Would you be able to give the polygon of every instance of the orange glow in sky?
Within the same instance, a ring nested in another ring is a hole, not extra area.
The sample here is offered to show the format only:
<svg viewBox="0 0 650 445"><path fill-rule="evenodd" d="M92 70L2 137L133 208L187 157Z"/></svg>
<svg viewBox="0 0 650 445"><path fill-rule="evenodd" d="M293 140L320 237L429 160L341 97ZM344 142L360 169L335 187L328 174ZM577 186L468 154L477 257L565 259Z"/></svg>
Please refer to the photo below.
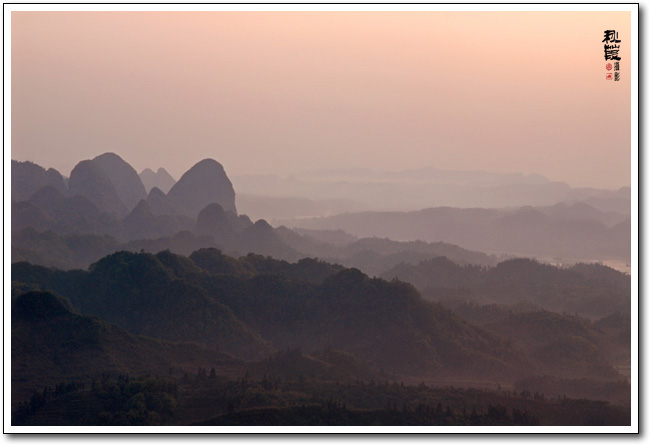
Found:
<svg viewBox="0 0 650 445"><path fill-rule="evenodd" d="M177 178L199 160L210 156L223 164L229 174L287 173L315 168L362 167L392 170L432 166L444 169L537 173L574 186L618 187L630 185L630 53L632 45L628 12L12 12L12 159L33 161L67 175L77 162L113 150L138 169L164 167ZM607 81L602 39L604 29L617 29L621 42L620 82Z"/></svg>

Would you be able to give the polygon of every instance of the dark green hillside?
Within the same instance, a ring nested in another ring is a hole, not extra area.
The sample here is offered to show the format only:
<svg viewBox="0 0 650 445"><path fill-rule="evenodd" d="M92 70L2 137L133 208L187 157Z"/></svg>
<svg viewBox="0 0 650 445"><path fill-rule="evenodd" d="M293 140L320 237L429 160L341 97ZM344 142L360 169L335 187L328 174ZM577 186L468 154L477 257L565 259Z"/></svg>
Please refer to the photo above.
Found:
<svg viewBox="0 0 650 445"><path fill-rule="evenodd" d="M538 393L505 390L493 391L447 387L437 388L421 384L412 386L393 381L362 381L339 383L325 383L308 379L288 380L276 380L265 378L260 380L246 379L224 384L217 380L197 379L193 384L200 387L201 394L220 394L219 403L210 405L213 415L204 420L189 422L194 425L459 425L630 425L630 409L597 401L575 400ZM192 407L197 401L188 399L178 407Z"/></svg>
<svg viewBox="0 0 650 445"><path fill-rule="evenodd" d="M538 311L515 314L510 314L502 319L483 325L486 330L493 332L511 340L519 349L527 352L530 361L535 363L537 373L566 377L577 376L611 379L620 377L609 363L603 351L606 340L604 333L592 327L590 321L574 317L570 317L546 311Z"/></svg>
<svg viewBox="0 0 650 445"><path fill-rule="evenodd" d="M296 288L294 293L304 292L303 296L296 299L296 303L286 305L285 318L279 326L286 326L286 333L268 332L280 347L301 347L319 350L328 347L345 350L386 369L397 369L409 372L429 372L446 376L452 373L473 374L473 367L467 366L470 362L482 364L482 376L502 373L509 365L512 372L519 369L521 363L500 341L469 325L438 305L424 302L410 285L398 282L389 283L378 279L371 279L355 269L346 269L331 277L311 291L303 287ZM265 291L264 296L272 302L259 303L260 311L252 322L264 320L267 306L283 305L282 294ZM271 285L268 281L257 281L258 286L263 287ZM299 332L300 336L291 336L291 332Z"/></svg>
<svg viewBox="0 0 650 445"><path fill-rule="evenodd" d="M11 349L12 403L29 398L33 392L42 391L45 386L53 386L62 381L85 381L104 372L117 373L142 373L167 374L172 366L194 368L198 366L214 366L225 360L232 361L232 357L207 347L193 344L170 343L155 339L131 335L118 327L95 318L72 313L68 302L47 292L28 292L12 299L12 338Z"/></svg>
<svg viewBox="0 0 650 445"><path fill-rule="evenodd" d="M272 258L254 254L250 254L245 257L241 257L240 261L244 266L255 270L257 274L268 275L279 275L297 281L302 281L316 284L321 283L327 278L345 269L341 266L332 264L308 258L302 259L294 263L290 263L282 260L276 260Z"/></svg>
<svg viewBox="0 0 650 445"><path fill-rule="evenodd" d="M303 355L299 349L287 349L263 360L249 364L247 371L249 375L255 378L302 380L309 380L329 382L340 381L369 380L381 377L380 372L369 365L359 360L350 353L330 349L314 355Z"/></svg>
<svg viewBox="0 0 650 445"><path fill-rule="evenodd" d="M576 399L604 400L616 405L629 407L632 401L631 396L631 388L630 383L624 380L615 380L605 381L586 378L572 379L564 379L556 377L546 376L537 376L523 379L515 382L515 388L519 391L525 391L532 393L555 395Z"/></svg>
<svg viewBox="0 0 650 445"><path fill-rule="evenodd" d="M442 287L452 289L471 289L476 287L477 283L482 277L485 268L473 265L460 265L452 261L445 257L439 257L424 261L416 265L402 263L382 275L386 279L397 278L412 284L417 288L422 290L434 287Z"/></svg>
<svg viewBox="0 0 650 445"><path fill-rule="evenodd" d="M217 347L224 351L246 358L261 358L274 349L234 316L231 310L208 295L204 289L194 284L179 277L156 256L149 254L138 254L120 252L104 258L92 266L89 272L76 271L64 272L20 263L13 265L12 278L17 281L39 284L43 289L51 290L67 297L81 313L98 316L105 320L118 325L134 334L156 337L171 341L192 341ZM167 261L170 254L161 252L160 257Z"/></svg>
<svg viewBox="0 0 650 445"><path fill-rule="evenodd" d="M12 423L23 425L243 425L457 425L575 425L594 426L630 424L630 408L589 400L577 400L521 390L487 390L430 387L422 383L416 386L394 381L322 381L302 375L295 379L245 376L230 380L200 367L195 374L185 374L181 378L120 375L116 378L105 374L86 383L64 382L33 396L28 403L20 403L12 414Z"/></svg>
<svg viewBox="0 0 650 445"><path fill-rule="evenodd" d="M346 351L387 370L422 373L430 372L441 376L477 374L471 363L481 363L481 376L509 375L522 369L523 363L515 352L508 349L500 339L470 325L438 305L423 301L412 286L398 282L389 283L379 279L371 279L355 269L344 269L327 278L320 284L311 283L277 275L258 275L244 281L228 276L212 276L205 284L209 294L231 308L236 316L272 342L278 349L299 348L306 352L320 351L329 347Z"/></svg>
<svg viewBox="0 0 650 445"><path fill-rule="evenodd" d="M629 423L629 409L594 401L568 399L564 396L602 398L587 387L602 388L603 398L624 404L626 398L614 396L615 389L627 386L608 364L612 353L624 353L624 347L609 337L626 329L617 315L593 323L581 318L520 307L457 305L454 310L477 323L471 323L440 304L424 301L411 284L369 277L359 271L312 260L290 263L254 255L233 259L214 249L202 249L188 258L165 251L156 254L120 252L101 259L88 270L61 271L23 263L12 264L14 290L12 328L13 379L20 394L13 396L15 412L25 424L224 424L361 424L484 425L540 424L604 425ZM150 373L164 380L131 386L123 381L88 385L94 376L104 373ZM409 383L474 382L498 389L497 381L505 386L498 391L404 386L399 380ZM70 312L70 306L126 327L131 333L97 319ZM217 352L217 348L255 361L240 364ZM69 303L48 293L31 291L47 288L69 299ZM204 344L200 345L166 343L168 338ZM576 390L555 394L556 390L570 387L574 381ZM45 385L62 389L56 396ZM533 377L544 372L556 377ZM160 339L137 337L136 332Z"/></svg>
<svg viewBox="0 0 650 445"><path fill-rule="evenodd" d="M475 303L459 302L450 300L447 304L460 316L475 323L486 330L507 339L515 348L525 353L529 362L534 364L535 373L539 375L550 375L567 378L577 377L604 380L617 380L626 376L623 368L630 363L629 318L620 314L611 316L596 322L569 314L559 314L525 306L487 305L482 306ZM621 340L622 333L628 331L627 343Z"/></svg>
<svg viewBox="0 0 650 445"><path fill-rule="evenodd" d="M378 367L401 372L436 375L441 378L453 377L510 378L525 370L525 362L499 338L467 323L439 305L423 301L413 287L405 283L371 279L356 269L344 269L313 260L306 260L293 264L252 255L236 260L224 256L216 250L197 251L193 256L198 262L166 252L157 255L122 252L107 256L92 266L88 272L77 271L63 272L21 263L13 265L12 279L28 284L35 284L65 296L84 314L92 314L117 324L135 334L153 336L175 341L194 341L210 345L244 358L261 358L276 349L299 348L310 354L330 348L346 351Z"/></svg>

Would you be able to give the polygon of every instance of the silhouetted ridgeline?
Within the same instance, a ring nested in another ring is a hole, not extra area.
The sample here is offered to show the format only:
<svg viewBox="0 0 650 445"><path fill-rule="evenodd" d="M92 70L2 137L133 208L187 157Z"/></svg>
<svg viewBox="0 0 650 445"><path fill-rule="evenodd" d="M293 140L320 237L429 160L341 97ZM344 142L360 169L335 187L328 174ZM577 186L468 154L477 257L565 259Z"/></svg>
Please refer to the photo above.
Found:
<svg viewBox="0 0 650 445"><path fill-rule="evenodd" d="M394 240L411 241L419 240L431 242L442 241L485 252L505 252L517 255L530 255L571 259L614 258L629 262L631 241L631 225L629 216L601 212L583 203L545 208L524 207L513 209L488 209L480 208L464 209L445 207L432 208L410 212L373 212L351 213L319 218L288 220L281 222L290 227L325 230L339 229L358 237L386 237Z"/></svg>
<svg viewBox="0 0 650 445"><path fill-rule="evenodd" d="M217 368L217 375L249 375L260 380L263 396L240 405L243 399L233 398L219 412L219 403L198 413L187 405L160 417L125 420L117 407L111 422L171 422L179 412L196 422L237 411L242 422L258 423L244 414L246 408L261 408L276 396L292 401L285 407L317 402L328 393L341 399L353 396L349 387L324 386L307 399L294 399L296 393L311 394L311 385L322 382L386 379L454 380L513 382L547 371L567 379L587 375L605 385L620 378L599 350L608 335L585 322L572 322L555 314L540 312L506 315L481 327L466 321L442 306L422 300L412 285L369 278L357 270L308 259L292 263L251 255L237 259L223 255L218 249L199 249L188 258L165 251L156 254L120 252L112 254L92 265L88 271L63 271L22 263L12 265L13 302L12 345L15 393L16 414L26 422L51 422L74 414L53 410L52 393L44 393L28 405L20 405L30 391L68 381L82 382L105 371L124 373L154 369L157 374L178 379L193 366ZM470 398L444 418L426 410L410 420L390 417L416 409L402 407L362 414L374 422L481 423L489 421L478 413L490 413L488 404L505 398L519 408L488 422L517 423L523 410L519 402L488 393L477 406L477 415L468 418ZM571 415L585 422L620 422L627 415L616 408L598 409L587 401ZM552 402L536 398L525 405L539 410L525 422L551 421L568 406L563 398ZM381 410L395 402L394 398L359 406L357 397L340 421L354 423L360 409ZM93 393L75 389L68 395L60 394L62 406L81 404L95 405ZM281 421L293 424L329 422L328 416L299 420L290 410L277 412ZM375 400L382 387L373 384L363 391ZM257 360L246 365L223 353L208 352L215 347L240 359ZM280 382L293 382L300 387L278 393ZM197 395L180 381L187 402ZM171 345L170 341L196 343L192 348ZM442 392L445 403L460 396ZM209 422L239 422L232 416ZM86 421L109 422L89 415ZM214 385L229 385L219 376ZM94 316L118 326L108 325L88 316ZM61 295L69 304L44 291ZM209 379L203 367L199 379ZM148 341L138 335L162 339ZM253 384L241 382L238 389ZM128 407L126 398L119 406Z"/></svg>
<svg viewBox="0 0 650 445"><path fill-rule="evenodd" d="M439 258L422 262L417 265L407 264L399 265L383 274L386 279L398 278L413 284L427 297L434 300L443 300L450 294L485 303L514 303L525 302L553 311L575 313L594 318L598 318L617 312L629 314L631 310L631 281L630 276L598 264L579 264L569 268L559 268L539 263L529 259L515 259L502 262L491 268L470 265L460 266L445 258Z"/></svg>
<svg viewBox="0 0 650 445"><path fill-rule="evenodd" d="M236 176L232 178L236 190L246 197L241 204L241 210L257 217L271 218L274 224L287 224L282 218L326 216L348 212L379 211L402 211L407 212L428 208L446 206L460 208L509 208L525 206L552 206L560 202L572 203L578 201L584 202L602 211L614 211L626 217L631 213L630 186L612 190L572 187L565 183L551 181L538 175L508 174L465 171L446 171L429 167L416 170L378 172L365 169L342 169L326 171L295 172L285 177L273 174Z"/></svg>
<svg viewBox="0 0 650 445"><path fill-rule="evenodd" d="M416 263L422 260L444 255L460 263L491 265L497 261L494 257L466 250L450 244L414 242L402 243L384 239L356 239L346 236L350 243L324 242L321 234L315 232L299 234L284 227L273 228L263 220L253 222L245 215L237 215L234 202L234 192L222 166L215 161L205 159L189 170L167 194L157 187L151 188L147 196L135 170L114 153L107 153L92 160L79 162L71 177L69 190L63 183L48 184L45 170L31 163L12 163L16 176L13 195L26 200L12 200L12 260L29 262L66 269L85 268L102 257L119 250L145 250L153 253L166 249L186 255L202 247L216 247L234 256L244 255L250 252L293 261L307 257L318 257L360 269L369 274L377 275L401 262ZM46 184L38 189L24 178L32 173L37 184Z"/></svg>
<svg viewBox="0 0 650 445"><path fill-rule="evenodd" d="M423 301L412 287L404 283L371 279L355 269L346 269L307 259L292 264L250 255L237 261L214 250L198 251L189 258L165 252L156 255L121 252L109 256L92 265L88 272L76 271L65 272L17 262L13 265L12 280L53 291L68 298L81 313L96 316L117 324L135 334L154 336L173 341L193 341L217 346L222 350L244 358L265 357L272 349L301 348L308 353L330 347L347 351L379 367L410 372L434 372L444 376L476 375L472 364L480 364L481 376L513 376L526 366L516 352L507 348L500 339L468 324L440 306Z"/></svg>
<svg viewBox="0 0 650 445"><path fill-rule="evenodd" d="M138 174L148 194L153 188L157 188L166 194L176 182L174 178L163 168L160 168L155 172L148 167Z"/></svg>
<svg viewBox="0 0 650 445"><path fill-rule="evenodd" d="M299 233L283 228L273 229L264 222L255 226L248 217L236 213L234 188L220 163L209 159L197 163L176 182L161 171L160 187L171 190L167 193L152 184L147 195L141 178L129 164L113 153L107 153L90 160L81 162L75 167L67 187L57 171L44 169L32 163L12 162L12 229L15 260L25 260L64 268L89 266L71 259L93 257L90 253L77 250L69 257L60 257L55 251L58 247L29 241L29 235L20 232L30 226L40 232L51 231L66 238L72 235L110 235L123 250L130 241L156 240L157 246L187 230L200 237L213 237L206 244L173 251L187 254L196 248L217 246L225 252L236 256L252 252L290 260L306 257L317 257L359 268L367 273L377 275L402 262L413 263L444 255L458 263L494 265L496 258L459 248L455 244L478 250L521 255L536 255L563 261L616 259L629 262L630 231L629 208L615 200L625 200L629 190L606 194L585 190L580 201L563 202L552 206L504 210L437 208L408 213L380 212L338 215L323 219L288 221L295 226L347 231L346 238L328 238L326 232L313 230ZM354 237L389 237L410 242L363 240L353 243ZM418 182L428 170L415 171ZM476 172L479 178L495 180L492 176ZM93 261L110 252L95 252ZM57 244L69 246L68 239L63 239Z"/></svg>
<svg viewBox="0 0 650 445"><path fill-rule="evenodd" d="M24 201L28 199L38 190L46 186L51 186L63 193L67 192L67 188L61 175L57 170L51 168L47 170L40 166L31 162L20 162L13 160L11 162L11 187L12 193L11 197L12 201Z"/></svg>
<svg viewBox="0 0 650 445"><path fill-rule="evenodd" d="M176 182L163 170L137 172L116 154L109 153L78 163L67 182L57 171L12 160L12 419L18 425L350 424L441 425L629 424L631 277L604 266L586 263L563 269L534 261L474 252L440 240L463 240L464 246L500 246L491 251L587 254L624 259L631 232L616 196L586 193L585 201L507 210L437 208L409 213L348 214L303 223L313 229L293 230L236 213L234 189L222 165L210 158L199 162ZM513 179L475 172L461 180L496 182ZM549 185L538 177L517 178L533 188ZM358 235L384 233L407 241ZM410 181L420 182L423 171L409 173ZM454 389L450 384L488 389Z"/></svg>

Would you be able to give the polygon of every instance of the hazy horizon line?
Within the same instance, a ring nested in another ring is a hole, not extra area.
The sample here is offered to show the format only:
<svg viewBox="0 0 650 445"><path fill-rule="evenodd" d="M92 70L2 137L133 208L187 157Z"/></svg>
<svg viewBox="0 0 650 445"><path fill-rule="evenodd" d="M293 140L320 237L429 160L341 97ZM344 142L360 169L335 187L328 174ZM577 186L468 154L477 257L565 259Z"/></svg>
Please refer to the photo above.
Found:
<svg viewBox="0 0 650 445"><path fill-rule="evenodd" d="M397 173L404 173L412 171L431 169L443 172L454 173L484 173L498 175L521 175L525 177L536 176L544 179L551 183L563 183L574 189L587 189L610 190L615 191L624 188L631 188L631 184L620 185L613 187L607 187L595 185L576 185L564 180L554 180L543 174L534 172L510 171L498 171L483 169L479 170L475 169L442 168L431 165L422 165L413 167L388 170L379 168L354 165L342 166L325 166L319 168L308 166L300 170L294 170L266 172L255 171L251 172L229 172L228 166L213 157L199 159L181 173L171 172L169 167L163 166L146 166L139 169L118 153L113 151L96 154L93 158L81 159L67 172L55 167L49 166L30 159L16 159L12 156L11 161L22 162L30 162L40 166L47 170L51 168L57 171L65 178L69 178L70 174L79 162L86 160L91 160L103 154L114 153L127 163L140 175L144 170L149 169L156 173L161 168L171 175L174 181L178 181L192 166L204 159L212 159L222 164L229 178L242 177L254 177L273 176L285 179L294 176L315 173L341 172L364 171L376 174Z"/></svg>

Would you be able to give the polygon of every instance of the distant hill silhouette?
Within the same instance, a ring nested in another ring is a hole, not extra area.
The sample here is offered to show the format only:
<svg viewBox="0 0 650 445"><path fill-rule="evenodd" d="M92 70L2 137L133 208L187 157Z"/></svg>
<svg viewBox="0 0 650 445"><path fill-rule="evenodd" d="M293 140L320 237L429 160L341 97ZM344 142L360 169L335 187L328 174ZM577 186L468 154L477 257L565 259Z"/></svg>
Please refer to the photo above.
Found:
<svg viewBox="0 0 650 445"><path fill-rule="evenodd" d="M541 211L555 219L561 220L578 221L585 221L594 220L602 223L609 227L620 222L625 218L624 214L612 211L604 212L584 202L579 202L567 203L563 202L544 208L540 208Z"/></svg>
<svg viewBox="0 0 650 445"><path fill-rule="evenodd" d="M222 242L231 239L235 236L236 229L233 226L233 220L237 218L233 213L227 214L219 203L211 203L204 208L199 212L194 230L198 235L212 235L218 242Z"/></svg>
<svg viewBox="0 0 650 445"><path fill-rule="evenodd" d="M196 163L173 187L168 194L154 186L144 198L141 182L131 167L116 154L107 153L75 166L70 182L70 199L50 192L37 194L37 200L15 202L13 206L13 229L18 232L31 226L41 232L51 231L65 237L76 234L109 235L129 251L137 245L147 250L159 247L182 249L174 252L188 254L199 247L217 247L236 257L251 252L293 261L306 257L318 257L362 270L370 275L379 275L401 263L413 264L444 255L457 264L494 265L497 260L515 256L536 256L555 263L573 263L577 261L610 260L629 262L631 235L631 226L624 213L611 210L603 211L579 201L565 202L545 207L525 207L505 209L465 209L441 207L412 212L372 212L343 214L325 218L294 221L295 225L313 228L299 233L286 227L273 228L262 219L255 224L246 216L236 214L234 190L221 164L209 159ZM544 179L519 175L494 175L481 172L442 172L432 168L379 176L385 179L424 181L430 174L457 179L461 184L475 184L479 181L522 181L531 186L549 184ZM63 264L45 249L56 246L50 242L39 247L32 243L28 246L17 245L14 252L22 252L22 257L41 258L44 264ZM629 187L607 193L581 188L579 193L594 199L609 200L629 199ZM187 246L179 244L177 234L193 230L194 236ZM375 178L374 172L362 171L362 175ZM126 200L134 206L127 212ZM490 252L494 255L486 255L477 251ZM199 238L207 244L196 244ZM91 202L100 212L92 210Z"/></svg>
<svg viewBox="0 0 650 445"><path fill-rule="evenodd" d="M579 259L604 258L630 259L629 226L609 227L602 221L615 222L611 214L604 214L582 203L579 207L557 207L553 209L522 207L515 209L462 209L446 207L433 208L412 212L369 212L342 214L331 217L295 220L291 224L295 227L320 230L330 230L339 229L358 237L385 237L395 240L409 241L448 242L465 248L487 252L498 252L516 255L528 255ZM595 214L597 219L591 219Z"/></svg>
<svg viewBox="0 0 650 445"><path fill-rule="evenodd" d="M124 218L123 223L126 239L130 240L141 239L153 239L170 236L185 230L189 230L193 227L194 222L191 218L181 215L171 214L155 215L152 211L148 200L141 200L135 208Z"/></svg>
<svg viewBox="0 0 650 445"><path fill-rule="evenodd" d="M177 215L178 211L172 206L167 197L163 191L157 187L151 188L147 197L146 201L151 211L154 216L169 215Z"/></svg>
<svg viewBox="0 0 650 445"><path fill-rule="evenodd" d="M12 216L12 230L21 230L28 227L33 227L39 230L50 230L64 235L93 233L98 234L109 234L113 236L120 236L122 230L120 221L113 215L100 210L87 198L80 195L66 196L52 186L46 186L34 193L28 201L19 203L14 206L14 212Z"/></svg>
<svg viewBox="0 0 650 445"><path fill-rule="evenodd" d="M387 279L397 278L414 284L425 296L429 295L437 300L444 298L446 294L462 292L468 298L484 303L514 303L527 302L548 310L560 312L577 313L590 318L599 318L618 311L629 313L631 309L631 284L629 276L605 266L594 264L580 264L570 268L562 269L527 259L517 259L501 262L497 266L488 268L468 265L460 266L443 257L422 262L417 265L402 264L381 275Z"/></svg>
<svg viewBox="0 0 650 445"><path fill-rule="evenodd" d="M285 177L273 174L236 176L232 179L238 194L243 195L242 210L258 217L268 218L275 225L291 225L289 220L282 219L281 214L291 210L295 212L294 217L327 216L338 213L369 211L414 211L425 208L446 206L461 208L487 207L492 208L515 207L527 205L538 206L550 206L562 201L582 201L594 198L608 204L613 199L630 209L630 187L613 190L586 188L575 188L561 182L552 182L538 175L507 174L461 171L446 171L428 167L419 169L399 172L393 171L381 172L364 169L343 169L294 173ZM275 198L269 202L260 200L260 196ZM330 205L338 202L346 206Z"/></svg>
<svg viewBox="0 0 650 445"><path fill-rule="evenodd" d="M28 161L22 162L11 160L11 197L12 201L23 201L27 200L37 191L43 187L47 186L51 186L63 194L67 194L67 188L61 175L57 170L51 168L47 170L36 164Z"/></svg>
<svg viewBox="0 0 650 445"><path fill-rule="evenodd" d="M155 186L165 193L168 193L171 188L172 188L176 181L174 179L164 168L160 168L155 172L147 167L139 175L139 176L148 194Z"/></svg>
<svg viewBox="0 0 650 445"><path fill-rule="evenodd" d="M135 169L120 157L114 153L105 153L96 157L92 161L101 167L112 183L120 199L128 211L132 210L140 200L147 198L147 193Z"/></svg>
<svg viewBox="0 0 650 445"><path fill-rule="evenodd" d="M298 229L294 231L282 226L275 229L275 233L289 246L297 251L310 256L324 259L328 261L359 269L370 275L378 275L402 263L416 264L424 260L445 256L460 264L494 265L498 262L496 257L477 252L464 249L452 244L440 242L429 243L421 241L403 242L395 241L385 238L365 238L359 239L340 231L333 236L324 231L315 231ZM334 243L326 243L330 238Z"/></svg>
<svg viewBox="0 0 650 445"><path fill-rule="evenodd" d="M264 220L257 220L254 224L247 227L242 230L236 249L243 253L255 252L254 253L271 256L275 258L291 261L296 261L304 256L284 242L272 227Z"/></svg>
<svg viewBox="0 0 650 445"><path fill-rule="evenodd" d="M172 206L188 216L196 218L201 210L210 204L217 203L226 211L231 211L236 213L234 189L221 164L211 159L206 159L196 164L181 177L168 192L167 197Z"/></svg>
<svg viewBox="0 0 650 445"><path fill-rule="evenodd" d="M121 200L110 178L99 164L89 160L85 160L78 163L72 171L70 175L69 183L69 190L71 195L80 195L87 198L100 209L120 217L127 215L127 208Z"/></svg>
<svg viewBox="0 0 650 445"><path fill-rule="evenodd" d="M31 227L12 232L12 244L11 248L12 262L25 261L49 267L56 267L63 270L84 268L103 257L120 249L121 245L116 239L108 235L82 234L60 235L51 231L40 232Z"/></svg>

